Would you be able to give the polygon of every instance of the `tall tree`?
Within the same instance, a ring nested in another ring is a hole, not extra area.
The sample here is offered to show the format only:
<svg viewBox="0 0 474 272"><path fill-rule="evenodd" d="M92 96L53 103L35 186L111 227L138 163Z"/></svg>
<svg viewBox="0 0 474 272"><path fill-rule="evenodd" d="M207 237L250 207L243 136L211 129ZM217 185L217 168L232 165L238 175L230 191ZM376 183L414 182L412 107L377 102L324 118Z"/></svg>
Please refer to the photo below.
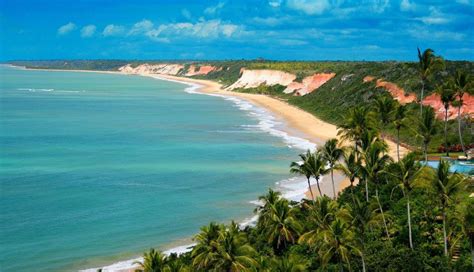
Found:
<svg viewBox="0 0 474 272"><path fill-rule="evenodd" d="M407 215L409 234L409 244L411 249L414 249L412 235L411 215L410 198L410 194L412 190L414 185L413 183L417 174L421 170L421 165L416 161L414 153L411 153L406 156L400 161L396 163L390 164L386 172L390 175L394 177L397 182L399 183L398 187L400 187L407 201Z"/></svg>
<svg viewBox="0 0 474 272"><path fill-rule="evenodd" d="M204 270L209 269L213 266L217 252L217 246L220 233L224 228L222 225L212 222L207 226L202 227L200 232L193 239L198 243L194 247L191 253L193 260L193 267Z"/></svg>
<svg viewBox="0 0 474 272"><path fill-rule="evenodd" d="M406 118L407 120L406 114L407 110L405 105L398 105L394 111L394 116L393 123L397 131L397 161L400 161L400 148L399 150L400 142L400 130L405 126Z"/></svg>
<svg viewBox="0 0 474 272"><path fill-rule="evenodd" d="M308 219L312 221L314 228L307 231L307 232L300 236L298 242L303 244L307 244L311 246L315 246L318 245L318 240L319 234L323 229L327 229L334 220L339 212L337 202L333 200L326 196L316 198L316 201L310 204L308 208L310 216Z"/></svg>
<svg viewBox="0 0 474 272"><path fill-rule="evenodd" d="M156 250L152 248L148 251L150 252L145 252L144 255L143 261L139 261L133 263L137 264L141 267L135 271L146 272L163 272L166 266L166 256L161 253L160 251L156 251Z"/></svg>
<svg viewBox="0 0 474 272"><path fill-rule="evenodd" d="M311 195L312 200L314 200L314 195L311 186L310 179L312 175L311 165L308 162L312 155L309 149L305 154L300 154L299 156L302 160L297 162L292 162L290 166L290 173L302 175L306 177L308 185L308 188Z"/></svg>
<svg viewBox="0 0 474 272"><path fill-rule="evenodd" d="M470 75L464 71L457 70L455 75L454 82L454 87L457 99L456 104L457 104L458 112L457 121L458 119L458 130L459 138L464 154L467 156L465 147L463 141L461 127L461 109L463 105L463 98L466 93L471 93L473 92L472 88L473 82Z"/></svg>
<svg viewBox="0 0 474 272"><path fill-rule="evenodd" d="M311 169L313 177L315 178L317 186L319 193L320 196L323 196L320 186L319 179L320 181L321 176L325 175L325 174L329 173L329 168L327 168L327 162L324 157L318 149L316 152L312 153L312 154L308 159L308 167Z"/></svg>
<svg viewBox="0 0 474 272"><path fill-rule="evenodd" d="M387 126L392 122L393 118L393 111L395 110L396 104L394 100L390 97L380 95L375 99L374 104L375 111L377 114L378 119L380 123L382 140L383 139L384 139L383 133Z"/></svg>
<svg viewBox="0 0 474 272"><path fill-rule="evenodd" d="M238 231L238 225L233 222L228 228L219 232L219 237L217 245L217 250L214 258L215 262L210 270L215 271L241 272L256 271L259 263L255 260L256 252L252 246L248 244L244 233Z"/></svg>
<svg viewBox="0 0 474 272"><path fill-rule="evenodd" d="M455 173L450 173L450 163L447 161L441 159L437 168L433 186L438 196L440 203L442 215L443 225L444 254L448 257L448 245L446 224L447 218L447 210L452 202L455 195L460 190L462 185L467 179Z"/></svg>
<svg viewBox="0 0 474 272"><path fill-rule="evenodd" d="M375 185L375 197L379 206L383 221L387 237L390 238L390 236L385 218L385 217L378 193L378 190L382 180L381 174L383 173L385 167L391 162L391 158L385 153L387 149L386 144L381 143L377 142L370 146L367 151L362 154L362 156L364 163L363 167L361 168L364 173L365 179L366 177L366 182L370 182Z"/></svg>
<svg viewBox="0 0 474 272"><path fill-rule="evenodd" d="M424 91L428 80L431 75L436 71L440 69L445 65L442 59L434 54L434 50L428 48L422 52L419 47L418 49L417 47L419 64L418 67L419 74L422 86L421 90L420 105L420 115L422 115L423 109L422 103L424 96Z"/></svg>
<svg viewBox="0 0 474 272"><path fill-rule="evenodd" d="M360 146L360 137L364 131L371 130L375 128L375 122L372 113L368 107L362 106L358 106L353 108L350 108L348 112L344 117L342 124L338 126L338 135L340 135L342 140L354 141L355 149L358 150L357 146Z"/></svg>
<svg viewBox="0 0 474 272"><path fill-rule="evenodd" d="M444 125L444 135L446 152L446 156L450 157L449 156L449 149L447 135L448 112L448 111L451 104L455 99L455 93L454 89L453 82L452 80L448 80L443 84L439 86L438 85L437 91L443 104L445 112Z"/></svg>
<svg viewBox="0 0 474 272"><path fill-rule="evenodd" d="M301 225L295 216L295 211L290 207L289 202L285 199L281 199L271 206L271 209L269 219L264 227L264 231L265 235L268 239L268 242L271 243L276 251L280 251L285 248L290 244L295 243L302 229Z"/></svg>
<svg viewBox="0 0 474 272"><path fill-rule="evenodd" d="M257 223L257 225L261 230L265 226L270 219L271 217L273 207L276 203L278 201L281 199L281 193L273 190L270 188L267 194L263 195L258 198L261 203L262 201L262 204L257 207L254 212L258 214L259 215L259 219Z"/></svg>
<svg viewBox="0 0 474 272"><path fill-rule="evenodd" d="M431 141L434 134L436 133L437 129L434 111L431 107L430 107L423 111L423 112L421 120L418 121L418 129L416 132L418 136L422 139L423 149L425 159L425 163L427 163L427 150L428 146Z"/></svg>
<svg viewBox="0 0 474 272"><path fill-rule="evenodd" d="M338 140L334 138L327 141L321 149L321 153L324 159L328 162L331 175L333 193L333 197L335 200L336 196L336 191L334 181L334 177L333 173L335 168L343 154L344 153L342 148L338 147Z"/></svg>
<svg viewBox="0 0 474 272"><path fill-rule="evenodd" d="M359 162L356 157L356 154L355 149L351 148L345 151L343 155L343 159L342 163L338 164L335 168L339 170L348 178L349 178L352 197L353 199L354 197L354 193L353 189L355 180L360 177L360 172L361 166Z"/></svg>

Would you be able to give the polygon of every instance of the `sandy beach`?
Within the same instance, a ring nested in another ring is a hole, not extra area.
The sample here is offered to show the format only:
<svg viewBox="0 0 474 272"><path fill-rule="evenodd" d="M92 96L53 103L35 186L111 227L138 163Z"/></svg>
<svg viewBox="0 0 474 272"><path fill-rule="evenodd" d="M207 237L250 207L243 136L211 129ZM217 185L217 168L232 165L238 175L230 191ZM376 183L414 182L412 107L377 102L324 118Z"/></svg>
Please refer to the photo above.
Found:
<svg viewBox="0 0 474 272"><path fill-rule="evenodd" d="M159 79L166 79L197 84L201 85L200 91L210 93L237 97L242 98L258 106L265 108L286 122L290 128L295 129L303 133L304 138L320 146L327 140L333 138L338 138L336 126L323 121L311 114L303 110L278 99L263 95L236 92L224 90L220 84L214 81L195 79L166 75L162 75L140 74L143 76L147 76ZM350 185L349 180L339 172L334 172L334 180L337 193L340 192ZM323 177L324 182L319 183L323 194L331 197L333 196L331 178L329 174ZM389 146L389 155L396 160L397 155L396 150L396 143L386 140ZM313 184L312 191L315 196L319 195L316 184ZM400 145L400 155L403 156L408 150ZM305 196L310 199L310 192L308 191Z"/></svg>

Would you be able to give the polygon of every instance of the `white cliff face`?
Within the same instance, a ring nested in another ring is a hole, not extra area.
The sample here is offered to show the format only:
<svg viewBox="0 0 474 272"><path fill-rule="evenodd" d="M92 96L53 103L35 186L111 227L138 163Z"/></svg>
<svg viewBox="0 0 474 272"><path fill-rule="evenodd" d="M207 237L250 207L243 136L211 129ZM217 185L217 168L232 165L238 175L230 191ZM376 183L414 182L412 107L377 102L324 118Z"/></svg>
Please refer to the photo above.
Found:
<svg viewBox="0 0 474 272"><path fill-rule="evenodd" d="M281 71L273 70L243 70L241 76L238 80L226 89L231 90L238 88L254 88L259 86L262 84L269 86L277 85L277 84L281 85L286 86L295 80L296 76L292 74Z"/></svg>
<svg viewBox="0 0 474 272"><path fill-rule="evenodd" d="M226 89L231 90L238 88L254 88L264 84L268 86L278 85L277 84L288 87L283 91L289 94L293 93L298 96L302 96L312 92L324 84L335 76L335 73L318 73L304 78L302 82L293 81L296 79L296 75L278 70L242 70L242 74L238 81L237 81Z"/></svg>
<svg viewBox="0 0 474 272"><path fill-rule="evenodd" d="M118 70L124 73L133 74L158 74L173 75L177 75L184 67L183 65L177 64L159 64L155 65L147 64L142 64L134 68L129 64L126 65L121 67Z"/></svg>

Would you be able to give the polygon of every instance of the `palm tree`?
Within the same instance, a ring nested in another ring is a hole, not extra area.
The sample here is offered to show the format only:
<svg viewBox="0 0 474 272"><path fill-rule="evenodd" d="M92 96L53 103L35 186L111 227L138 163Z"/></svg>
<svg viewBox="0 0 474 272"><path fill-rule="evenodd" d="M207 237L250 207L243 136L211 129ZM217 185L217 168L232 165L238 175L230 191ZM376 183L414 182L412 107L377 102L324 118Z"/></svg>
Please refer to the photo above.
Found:
<svg viewBox="0 0 474 272"><path fill-rule="evenodd" d="M321 177L329 172L329 168L327 168L327 162L320 151L318 150L312 154L311 155L308 159L307 161L308 165L308 168L311 169L313 177L315 178L320 197L321 196L323 195L320 186L319 181Z"/></svg>
<svg viewBox="0 0 474 272"><path fill-rule="evenodd" d="M218 242L216 246L217 250L214 259L215 260L211 270L218 271L227 271L231 272L246 271L257 271L258 263L254 258L256 252L254 248L248 244L244 236L244 233L239 233L237 224L233 223L228 229L220 231Z"/></svg>
<svg viewBox="0 0 474 272"><path fill-rule="evenodd" d="M472 198L471 197L464 212L462 221L463 223L463 231L467 237L468 237L470 246L471 254L471 264L473 268L474 266L474 199Z"/></svg>
<svg viewBox="0 0 474 272"><path fill-rule="evenodd" d="M193 260L193 267L200 269L207 269L211 267L215 261L215 257L217 253L217 248L218 240L220 233L224 228L222 225L212 222L207 226L202 227L200 233L196 235L194 239L198 243L194 247L191 253Z"/></svg>
<svg viewBox="0 0 474 272"><path fill-rule="evenodd" d="M321 242L319 249L319 254L321 257L322 266L323 268L328 264L331 259L335 257L338 261L340 271L343 271L343 264L345 263L349 265L349 271L350 269L350 260L351 252L355 252L362 256L360 249L357 248L355 236L349 224L344 220L337 218L331 223L328 229L322 230L319 235Z"/></svg>
<svg viewBox="0 0 474 272"><path fill-rule="evenodd" d="M421 165L416 161L414 153L411 153L406 156L400 161L396 163L391 164L388 168L386 172L390 175L394 177L399 184L398 186L402 189L403 194L406 198L407 202L407 214L409 234L409 244L411 249L415 248L413 245L412 234L411 217L410 198L410 194L413 188L413 182L416 176L421 169Z"/></svg>
<svg viewBox="0 0 474 272"><path fill-rule="evenodd" d="M435 121L435 115L433 109L429 107L426 111L423 112L421 120L418 123L418 131L416 132L418 136L422 138L423 146L423 150L425 159L425 163L427 163L427 150L428 146L431 141L433 135L436 133L437 129Z"/></svg>
<svg viewBox="0 0 474 272"><path fill-rule="evenodd" d="M356 151L359 144L360 137L364 131L371 130L375 127L375 122L368 107L358 106L359 107L350 108L347 115L345 116L342 124L338 126L338 131L337 135L340 135L342 140L354 141Z"/></svg>
<svg viewBox="0 0 474 272"><path fill-rule="evenodd" d="M312 155L310 151L311 150L307 150L306 154L301 154L298 156L302 159L301 160L300 162L292 162L290 166L290 173L302 175L306 177L308 185L308 188L310 192L312 200L314 200L314 197L310 182L310 179L312 175L312 173L309 163L308 165L308 160Z"/></svg>
<svg viewBox="0 0 474 272"><path fill-rule="evenodd" d="M339 160L342 156L344 152L343 153L343 149L338 147L338 140L336 139L329 139L324 145L321 150L321 153L324 159L328 162L331 175L333 194L334 199L336 198L336 194L334 180L333 172Z"/></svg>
<svg viewBox="0 0 474 272"><path fill-rule="evenodd" d="M277 201L281 199L281 193L270 188L267 194L261 196L257 199L263 204L257 207L254 212L259 214L259 221L266 217L266 213L267 215L271 209L271 206L275 204Z"/></svg>
<svg viewBox="0 0 474 272"><path fill-rule="evenodd" d="M400 143L400 132L401 128L405 126L406 116L406 110L407 112L406 106L402 105L398 105L395 110L394 112L394 116L393 123L397 131L397 160L400 161L400 153L399 149Z"/></svg>
<svg viewBox="0 0 474 272"><path fill-rule="evenodd" d="M304 258L298 255L294 254L288 254L290 255L286 255L279 258L273 258L271 261L271 269L269 269L269 271L280 272L302 272L307 271L308 261Z"/></svg>
<svg viewBox="0 0 474 272"><path fill-rule="evenodd" d="M381 181L381 175L385 167L391 162L391 158L386 154L387 147L384 143L376 142L369 147L367 151L362 154L362 156L364 163L363 167L361 168L365 178L366 178L366 183L370 182L375 185L375 196L381 213L385 228L386 233L388 238L390 238L387 225L378 193L378 189L380 185ZM366 197L368 202L368 190L366 190Z"/></svg>
<svg viewBox="0 0 474 272"><path fill-rule="evenodd" d="M459 190L461 186L467 179L455 173L450 173L450 162L440 159L434 180L433 186L439 198L441 207L443 224L443 230L444 250L445 256L448 256L448 246L446 224L446 218L447 216L446 211L452 201L454 196Z"/></svg>
<svg viewBox="0 0 474 272"><path fill-rule="evenodd" d="M337 202L333 200L326 196L316 198L316 201L310 204L308 208L309 209L310 219L314 224L315 228L307 232L300 236L298 242L314 246L318 243L318 236L319 232L323 229L327 229L335 218L338 213L338 207Z"/></svg>
<svg viewBox="0 0 474 272"><path fill-rule="evenodd" d="M422 115L423 111L422 101L424 97L424 92L425 86L429 77L437 70L441 68L444 64L441 58L435 55L433 50L428 48L422 52L417 47L419 64L418 69L421 82L422 86L421 90L420 105L420 115Z"/></svg>
<svg viewBox="0 0 474 272"><path fill-rule="evenodd" d="M138 264L141 268L134 271L147 272L163 272L166 266L166 256L161 253L160 251L156 251L155 249L151 248L149 251L144 253L143 261L142 262L138 261L134 262L134 264Z"/></svg>
<svg viewBox="0 0 474 272"><path fill-rule="evenodd" d="M393 99L386 96L379 96L375 99L374 104L374 105L376 112L377 112L379 121L380 121L382 133L382 140L383 138L383 132L389 123L392 121L393 117L393 112L395 109L396 104L395 103Z"/></svg>
<svg viewBox="0 0 474 272"><path fill-rule="evenodd" d="M264 228L264 232L266 237L268 237L268 242L272 244L276 251L286 248L288 244L295 243L302 229L301 225L298 221L295 216L295 210L289 206L289 202L285 199L279 199L275 204L271 206L271 209L269 219Z"/></svg>
<svg viewBox="0 0 474 272"><path fill-rule="evenodd" d="M340 170L347 178L349 178L352 197L353 198L354 198L354 194L353 190L354 184L356 178L359 178L361 166L359 162L356 158L356 153L354 149L349 149L348 152L343 153L343 163L336 165L336 169Z"/></svg>
<svg viewBox="0 0 474 272"><path fill-rule="evenodd" d="M457 115L458 123L458 132L460 141L464 154L467 156L463 141L461 129L461 109L463 105L463 97L465 93L469 93L471 89L472 83L470 75L464 71L459 71L459 69L456 73L454 80L454 84L455 92L457 98L458 116Z"/></svg>
<svg viewBox="0 0 474 272"><path fill-rule="evenodd" d="M448 111L451 103L455 100L455 93L453 84L451 80L449 80L443 84L438 87L437 92L439 94L445 110L444 127L444 136L445 140L446 156L450 157L449 156L449 150L447 136Z"/></svg>

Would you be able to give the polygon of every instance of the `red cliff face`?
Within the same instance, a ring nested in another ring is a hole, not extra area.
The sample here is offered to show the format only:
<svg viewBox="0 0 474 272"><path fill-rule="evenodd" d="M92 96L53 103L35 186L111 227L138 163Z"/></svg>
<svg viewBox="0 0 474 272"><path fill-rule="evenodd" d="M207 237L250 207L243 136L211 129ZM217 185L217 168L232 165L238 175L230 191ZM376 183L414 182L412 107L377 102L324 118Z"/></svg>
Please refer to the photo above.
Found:
<svg viewBox="0 0 474 272"><path fill-rule="evenodd" d="M286 93L293 93L297 96L302 96L312 92L317 89L331 79L336 76L336 73L317 73L310 76L304 78L302 82L294 82L290 83L284 91Z"/></svg>
<svg viewBox="0 0 474 272"><path fill-rule="evenodd" d="M376 87L381 88L382 88L388 91L394 99L398 101L402 105L414 102L416 102L416 95L412 93L408 94L407 94L403 88L401 88L394 83L388 82L381 79L377 79L376 83ZM376 78L372 76L367 76L363 78L363 82L371 82L375 80Z"/></svg>
<svg viewBox="0 0 474 272"><path fill-rule="evenodd" d="M423 105L432 107L434 110L437 118L443 120L445 116L444 107L439 95L434 93L423 99L422 103ZM463 98L463 105L461 108L461 116L468 116L473 119L474 115L474 96L467 94L465 94ZM454 107L451 105L448 110L448 118L449 120L457 118L458 108Z"/></svg>

